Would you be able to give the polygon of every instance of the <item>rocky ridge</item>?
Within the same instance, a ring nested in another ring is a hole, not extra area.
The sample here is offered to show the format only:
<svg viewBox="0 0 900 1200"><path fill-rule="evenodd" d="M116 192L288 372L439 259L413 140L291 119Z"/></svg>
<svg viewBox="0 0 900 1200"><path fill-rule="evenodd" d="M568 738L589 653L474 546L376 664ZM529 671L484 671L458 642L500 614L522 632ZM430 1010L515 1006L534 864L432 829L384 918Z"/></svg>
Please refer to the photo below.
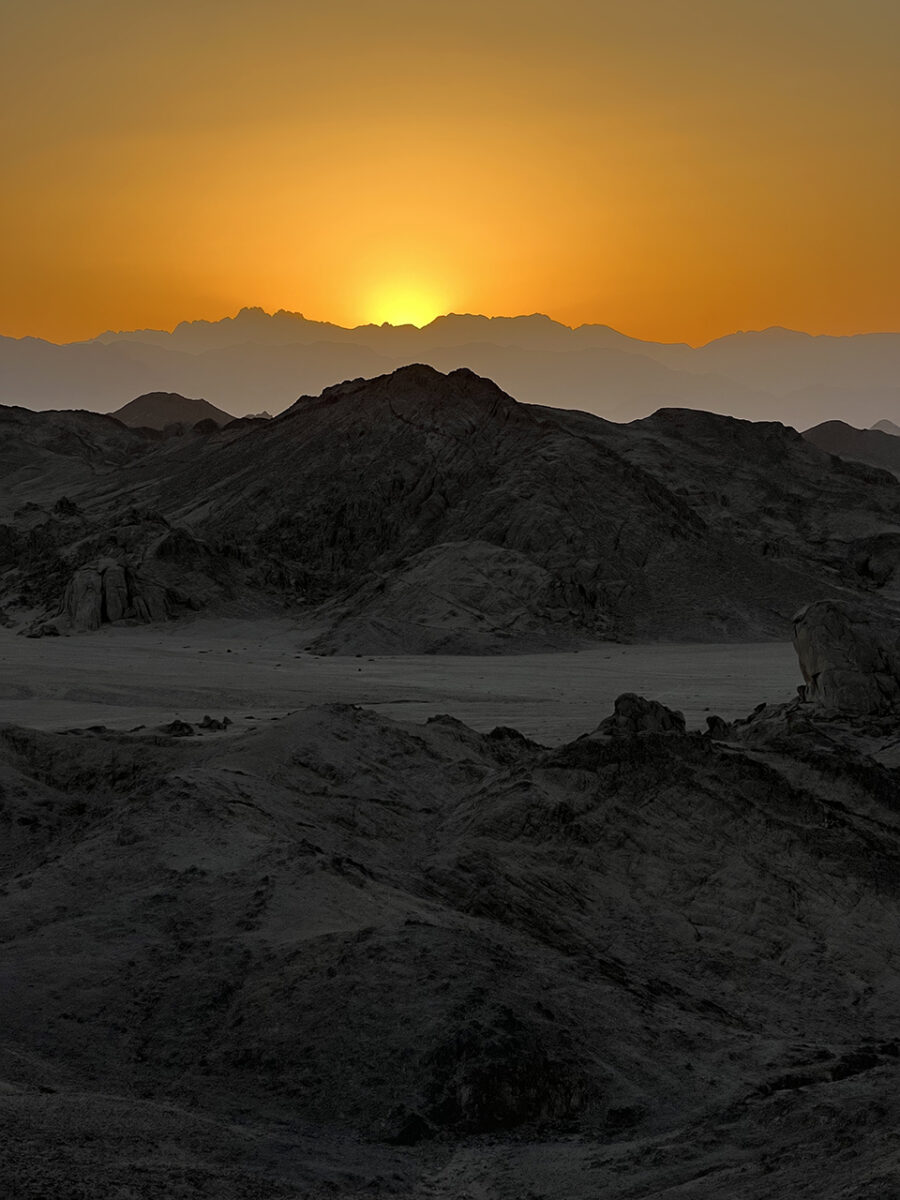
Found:
<svg viewBox="0 0 900 1200"><path fill-rule="evenodd" d="M226 428L158 442L109 423L132 441L128 459L89 465L75 455L79 484L64 500L78 512L62 521L46 497L12 507L0 535L8 547L0 589L0 608L36 611L35 628L71 629L75 591L97 591L97 575L111 559L128 578L145 578L160 541L149 523L138 541L120 535L124 513L137 509L163 521L184 549L177 571L150 583L167 589L166 612L204 605L286 605L321 628L314 645L323 652L468 652L552 648L600 638L743 639L778 637L795 610L815 596L864 601L874 613L892 613L900 600L900 481L890 474L824 454L786 427L671 409L623 427L580 413L523 405L466 369L447 375L415 365L376 379L349 381L300 400L279 419L230 423ZM162 612L158 602L129 603L130 619Z"/></svg>

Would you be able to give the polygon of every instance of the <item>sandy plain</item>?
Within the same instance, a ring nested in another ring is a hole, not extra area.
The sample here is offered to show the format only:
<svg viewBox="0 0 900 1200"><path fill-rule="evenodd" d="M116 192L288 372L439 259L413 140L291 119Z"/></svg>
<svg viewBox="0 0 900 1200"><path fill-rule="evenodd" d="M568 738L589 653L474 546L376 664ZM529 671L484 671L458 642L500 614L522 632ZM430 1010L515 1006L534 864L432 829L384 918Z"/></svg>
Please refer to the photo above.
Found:
<svg viewBox="0 0 900 1200"><path fill-rule="evenodd" d="M0 629L0 721L49 730L101 724L116 730L167 723L176 718L196 724L206 715L231 718L237 728L250 727L311 704L338 702L362 705L394 719L418 722L446 712L483 733L498 725L511 726L545 745L561 744L597 726L621 692L634 691L684 712L689 727L703 727L710 712L729 720L748 714L761 701L776 703L791 699L801 679L790 643L606 645L577 652L475 657L439 656L321 657L304 651L310 635L290 619L204 620L151 628L106 628L96 633L34 640Z"/></svg>

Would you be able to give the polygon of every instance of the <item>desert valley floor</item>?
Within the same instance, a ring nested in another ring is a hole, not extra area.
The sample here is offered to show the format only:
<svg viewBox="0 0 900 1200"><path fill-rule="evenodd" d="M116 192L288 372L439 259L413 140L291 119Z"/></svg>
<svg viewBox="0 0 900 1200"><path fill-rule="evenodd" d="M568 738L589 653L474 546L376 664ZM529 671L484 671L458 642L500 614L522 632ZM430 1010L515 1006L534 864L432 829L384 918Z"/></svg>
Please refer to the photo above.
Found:
<svg viewBox="0 0 900 1200"><path fill-rule="evenodd" d="M636 691L684 713L689 728L703 728L711 712L729 721L746 715L760 702L778 703L791 699L802 680L791 643L605 645L568 653L478 656L320 656L303 651L312 633L288 619L218 619L143 628L105 628L98 633L32 640L0 628L0 721L43 729L104 725L119 731L182 720L194 724L208 714L248 728L309 704L335 702L361 705L398 720L421 722L444 712L485 733L496 726L510 726L547 746L566 742L596 727L621 692Z"/></svg>

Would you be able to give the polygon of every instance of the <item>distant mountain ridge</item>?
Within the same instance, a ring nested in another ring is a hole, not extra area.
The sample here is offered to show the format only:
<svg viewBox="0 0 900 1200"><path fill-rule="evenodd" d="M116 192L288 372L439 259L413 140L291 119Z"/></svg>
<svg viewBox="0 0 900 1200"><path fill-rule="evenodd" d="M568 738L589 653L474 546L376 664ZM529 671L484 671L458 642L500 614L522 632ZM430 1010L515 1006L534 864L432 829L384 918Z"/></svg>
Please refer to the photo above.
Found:
<svg viewBox="0 0 900 1200"><path fill-rule="evenodd" d="M350 329L283 310L270 315L260 308L246 308L223 320L182 322L172 330L109 331L92 340L60 346L33 338L0 338L0 403L40 408L84 407L96 411L117 411L126 399L143 393L168 391L207 398L217 408L240 415L285 409L299 394L315 394L340 380L376 376L417 361L445 372L465 367L491 379L525 402L580 409L617 421L637 420L665 406L691 407L754 420L777 420L803 428L852 414L855 421L870 424L900 410L900 333L879 333L840 337L816 336L780 328L731 334L702 346L644 341L596 323L572 329L541 314L506 317L448 313L420 329L414 326L365 325Z"/></svg>
<svg viewBox="0 0 900 1200"><path fill-rule="evenodd" d="M193 425L201 421L211 420L221 427L234 419L232 415L212 405L204 399L186 397L174 392L153 392L137 397L110 415L129 427L162 430L173 425Z"/></svg>

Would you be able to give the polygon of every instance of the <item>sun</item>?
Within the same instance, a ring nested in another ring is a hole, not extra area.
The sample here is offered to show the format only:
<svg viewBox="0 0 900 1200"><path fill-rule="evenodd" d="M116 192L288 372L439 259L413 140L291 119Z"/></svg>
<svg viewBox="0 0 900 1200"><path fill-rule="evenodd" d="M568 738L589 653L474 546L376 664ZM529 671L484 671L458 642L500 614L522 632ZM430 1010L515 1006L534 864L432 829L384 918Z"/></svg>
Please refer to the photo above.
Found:
<svg viewBox="0 0 900 1200"><path fill-rule="evenodd" d="M422 327L447 311L445 301L438 289L430 286L397 281L393 281L374 288L366 306L368 320L373 324L410 325Z"/></svg>

